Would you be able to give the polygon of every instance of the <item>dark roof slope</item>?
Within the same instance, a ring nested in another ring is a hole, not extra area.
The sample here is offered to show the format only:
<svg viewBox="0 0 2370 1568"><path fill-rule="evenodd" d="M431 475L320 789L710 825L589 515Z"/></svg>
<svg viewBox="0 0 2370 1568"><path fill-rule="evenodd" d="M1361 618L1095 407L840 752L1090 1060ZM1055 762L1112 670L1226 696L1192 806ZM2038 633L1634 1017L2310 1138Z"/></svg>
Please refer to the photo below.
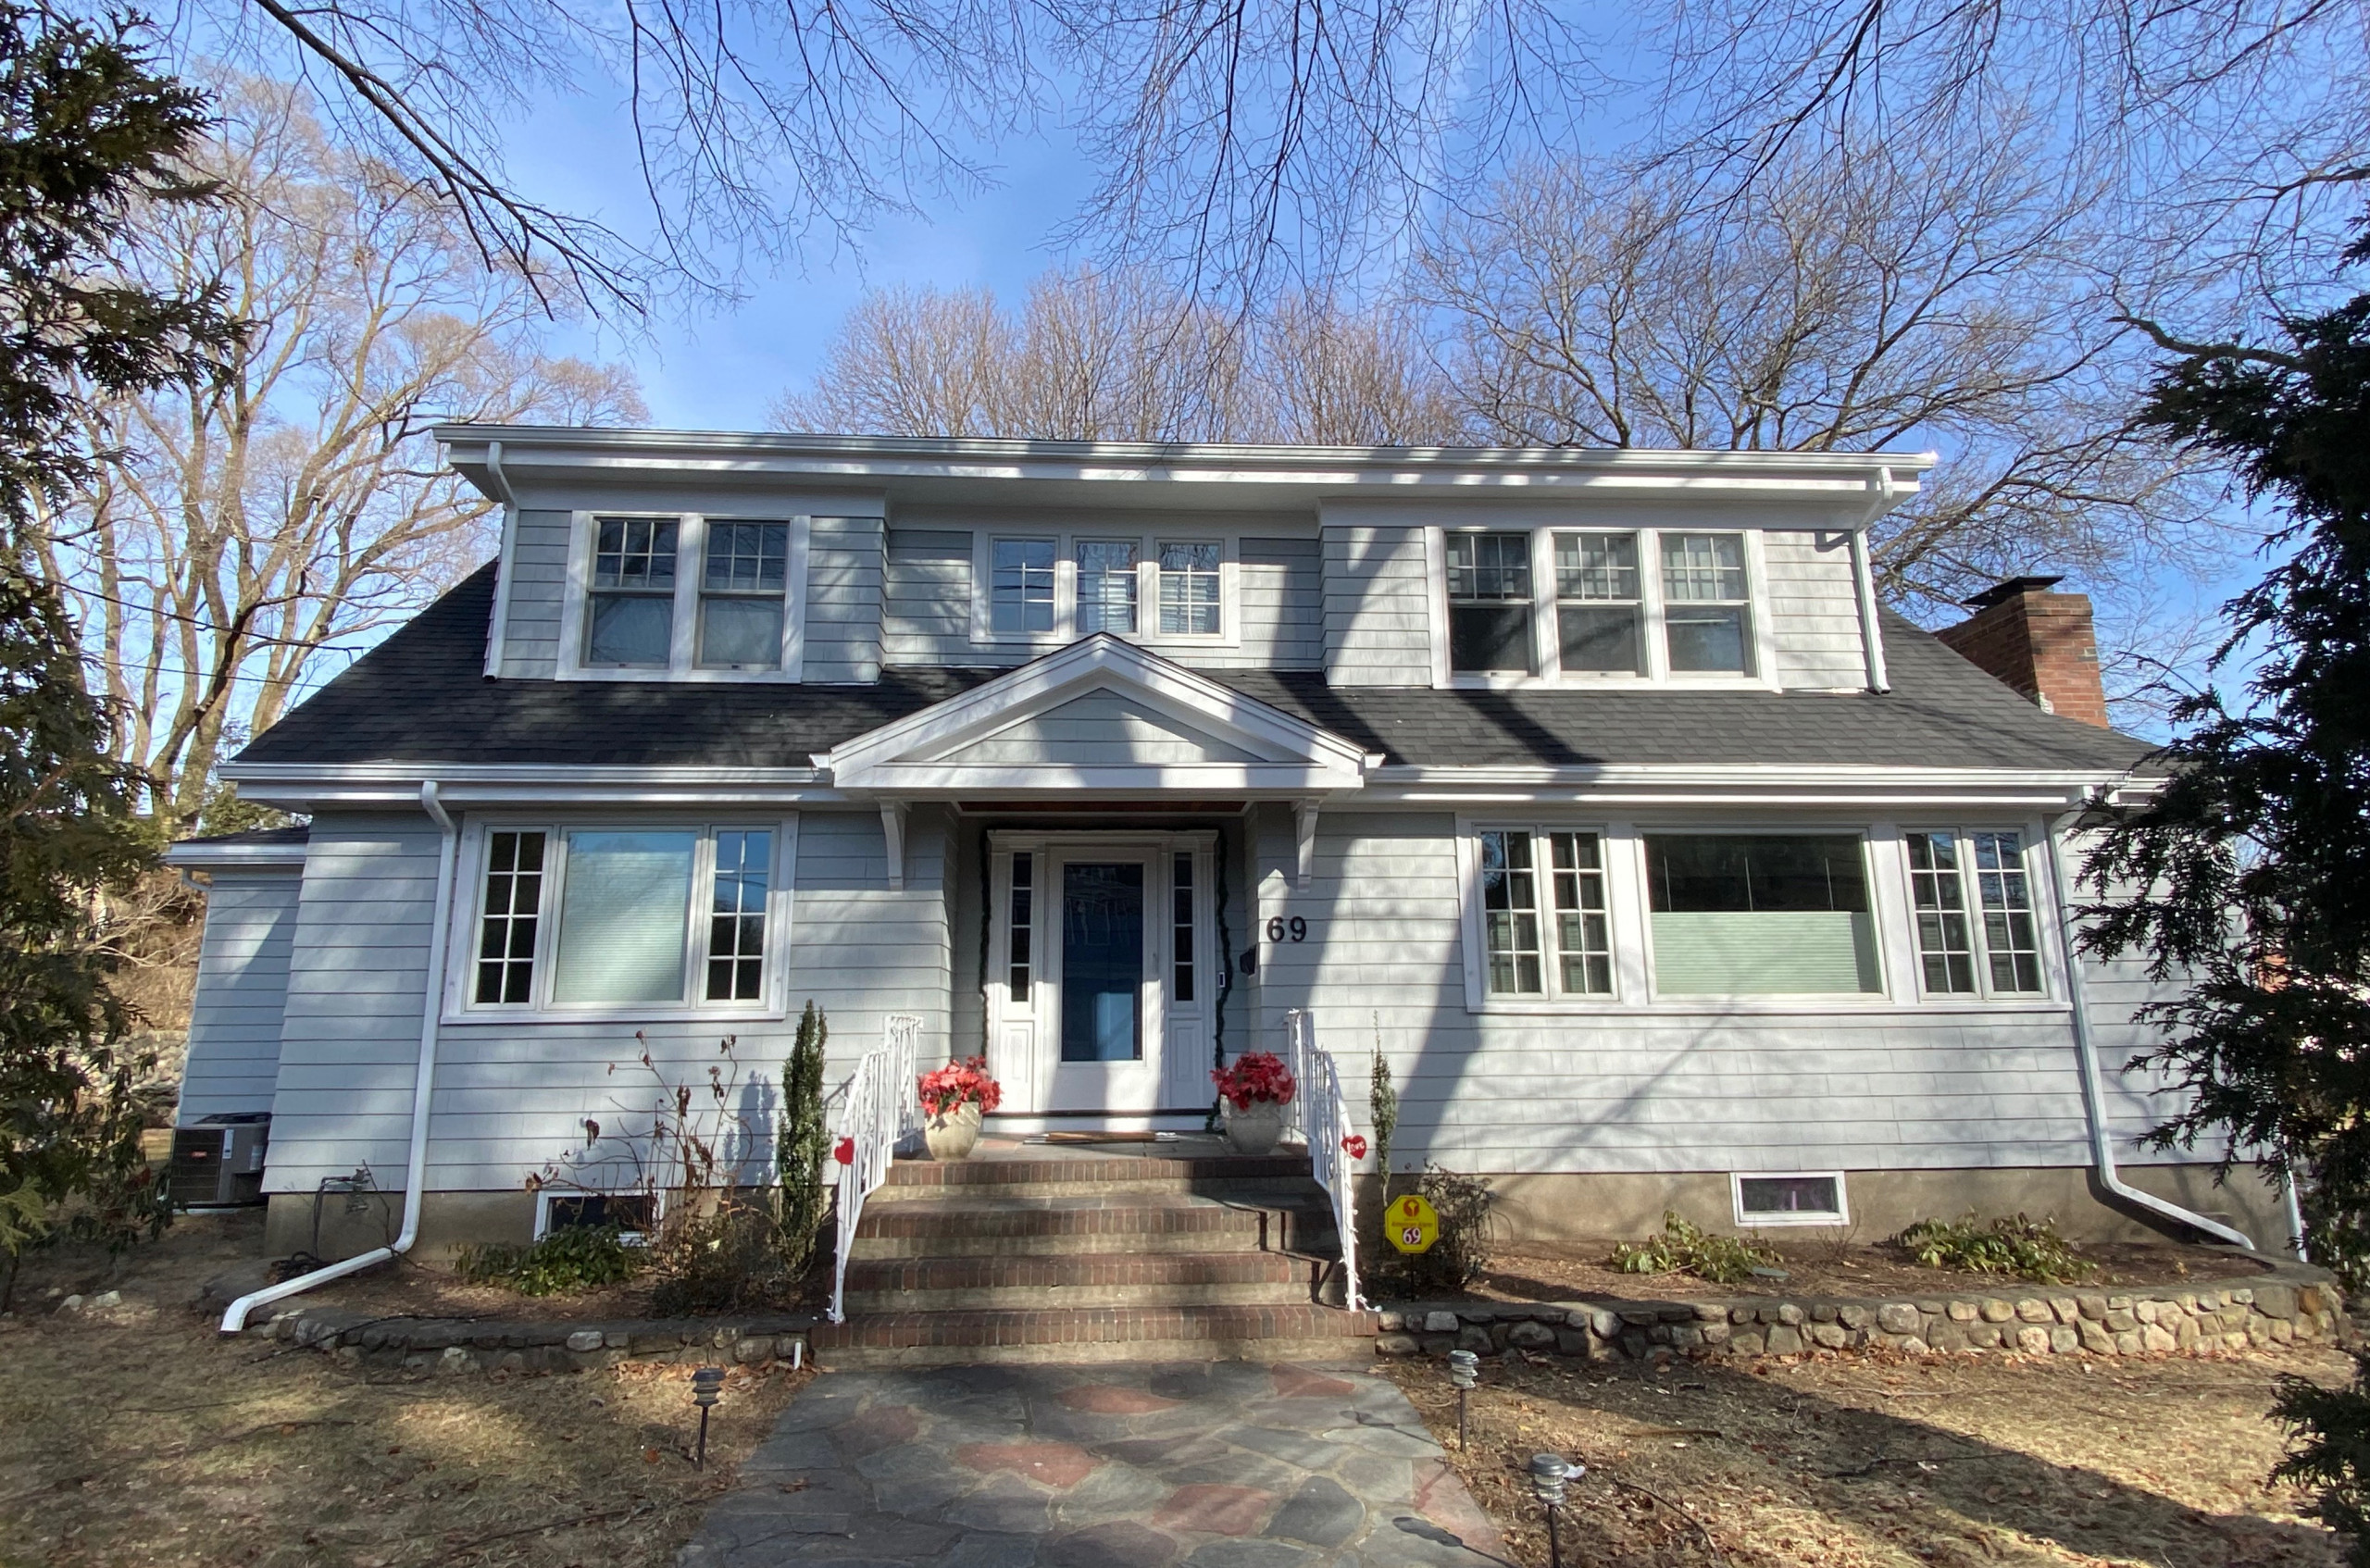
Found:
<svg viewBox="0 0 2370 1568"><path fill-rule="evenodd" d="M1329 688L1319 672L1211 671L1215 678L1403 763L1431 765L1760 763L2123 770L2147 755L2145 742L2044 713L1902 618L1888 614L1885 626L1893 691L1890 694L1672 691L1441 691L1424 688ZM275 764L387 762L806 767L813 754L994 678L998 670L892 666L872 687L487 679L481 672L494 575L488 566L437 602L246 747L239 761Z"/></svg>

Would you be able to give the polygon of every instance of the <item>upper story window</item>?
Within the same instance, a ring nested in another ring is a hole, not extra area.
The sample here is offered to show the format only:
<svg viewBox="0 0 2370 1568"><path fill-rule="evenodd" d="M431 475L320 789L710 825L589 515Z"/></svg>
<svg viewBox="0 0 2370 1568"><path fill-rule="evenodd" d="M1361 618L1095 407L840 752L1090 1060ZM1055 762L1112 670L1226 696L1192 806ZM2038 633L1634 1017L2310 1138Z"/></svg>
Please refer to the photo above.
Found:
<svg viewBox="0 0 2370 1568"><path fill-rule="evenodd" d="M496 828L483 834L473 956L462 997L467 1007L556 1012L767 1005L778 835L771 827Z"/></svg>
<svg viewBox="0 0 2370 1568"><path fill-rule="evenodd" d="M802 661L806 519L740 519L700 516L642 516L585 514L579 516L574 535L559 674L575 678L795 679Z"/></svg>
<svg viewBox="0 0 2370 1568"><path fill-rule="evenodd" d="M1077 535L983 535L975 558L974 641L1059 643L1101 632L1154 642L1188 640L1228 641L1235 636L1234 561L1229 541L1116 536L1100 531Z"/></svg>
<svg viewBox="0 0 2370 1568"><path fill-rule="evenodd" d="M1755 619L1758 550L1748 533L1647 529L1587 529L1551 527L1519 529L1441 530L1436 564L1436 613L1445 617L1434 645L1437 670L1452 683L1468 684L1647 679L1690 681L1758 679L1765 664Z"/></svg>
<svg viewBox="0 0 2370 1568"><path fill-rule="evenodd" d="M1532 629L1533 604L1530 564L1531 536L1528 533L1458 533L1448 536L1447 546L1450 666L1458 673L1529 673L1533 666Z"/></svg>
<svg viewBox="0 0 2370 1568"><path fill-rule="evenodd" d="M1665 533L1661 537L1665 629L1669 666L1673 672L1752 674L1750 611L1742 537L1736 534Z"/></svg>
<svg viewBox="0 0 2370 1568"><path fill-rule="evenodd" d="M2029 995L2042 992L2039 935L2020 833L1918 828L1905 836L1924 990L1930 995Z"/></svg>

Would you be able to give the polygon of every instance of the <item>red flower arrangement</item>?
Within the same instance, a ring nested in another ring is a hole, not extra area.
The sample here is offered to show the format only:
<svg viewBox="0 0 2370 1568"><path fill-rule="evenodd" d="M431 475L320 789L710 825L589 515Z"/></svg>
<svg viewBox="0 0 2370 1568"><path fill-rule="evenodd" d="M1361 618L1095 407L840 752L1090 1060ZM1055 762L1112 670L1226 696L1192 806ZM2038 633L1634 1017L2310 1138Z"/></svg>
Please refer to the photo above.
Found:
<svg viewBox="0 0 2370 1568"><path fill-rule="evenodd" d="M1270 1052L1254 1052L1243 1054L1231 1067L1214 1070L1210 1075L1221 1096L1238 1111L1246 1111L1255 1103L1287 1104L1295 1097L1297 1087L1293 1076L1281 1059Z"/></svg>
<svg viewBox="0 0 2370 1568"><path fill-rule="evenodd" d="M921 1107L932 1116L946 1116L966 1103L978 1103L983 1114L996 1110L1001 1101L1001 1086L988 1073L984 1054L951 1064L918 1077L917 1088Z"/></svg>

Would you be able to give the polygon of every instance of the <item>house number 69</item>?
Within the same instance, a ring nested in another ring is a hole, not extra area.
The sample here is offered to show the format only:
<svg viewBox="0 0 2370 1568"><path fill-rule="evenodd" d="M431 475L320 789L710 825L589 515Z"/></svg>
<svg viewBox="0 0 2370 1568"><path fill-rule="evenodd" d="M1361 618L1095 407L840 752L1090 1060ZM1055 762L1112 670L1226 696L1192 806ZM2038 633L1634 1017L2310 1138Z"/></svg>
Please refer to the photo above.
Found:
<svg viewBox="0 0 2370 1568"><path fill-rule="evenodd" d="M1270 918L1266 925L1266 935L1271 943L1279 943L1288 940L1295 944L1304 941L1307 934L1307 923L1304 917L1293 916L1288 920L1280 916Z"/></svg>

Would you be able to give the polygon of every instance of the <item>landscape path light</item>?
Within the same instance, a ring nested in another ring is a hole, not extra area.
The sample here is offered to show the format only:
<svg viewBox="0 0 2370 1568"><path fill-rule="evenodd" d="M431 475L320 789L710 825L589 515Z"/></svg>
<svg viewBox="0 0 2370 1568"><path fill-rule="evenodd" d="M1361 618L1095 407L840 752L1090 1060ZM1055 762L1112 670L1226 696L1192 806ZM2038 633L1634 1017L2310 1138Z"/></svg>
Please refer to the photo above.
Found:
<svg viewBox="0 0 2370 1568"><path fill-rule="evenodd" d="M692 1378L693 1400L700 1410L700 1420L695 1467L704 1470L710 1410L718 1403L726 1375L725 1370L719 1367L702 1367L695 1370Z"/></svg>
<svg viewBox="0 0 2370 1568"><path fill-rule="evenodd" d="M1448 1373L1451 1383L1457 1392L1459 1414L1459 1445L1461 1453L1468 1447L1467 1406L1469 1393L1478 1386L1478 1356L1472 1350L1460 1350L1451 1351L1448 1356Z"/></svg>
<svg viewBox="0 0 2370 1568"><path fill-rule="evenodd" d="M1551 1568L1561 1568L1558 1515L1565 1496L1567 1484L1585 1475L1585 1466L1576 1462L1568 1462L1559 1454L1541 1453L1533 1455L1529 1467L1529 1476L1534 1495L1545 1514L1550 1540Z"/></svg>

